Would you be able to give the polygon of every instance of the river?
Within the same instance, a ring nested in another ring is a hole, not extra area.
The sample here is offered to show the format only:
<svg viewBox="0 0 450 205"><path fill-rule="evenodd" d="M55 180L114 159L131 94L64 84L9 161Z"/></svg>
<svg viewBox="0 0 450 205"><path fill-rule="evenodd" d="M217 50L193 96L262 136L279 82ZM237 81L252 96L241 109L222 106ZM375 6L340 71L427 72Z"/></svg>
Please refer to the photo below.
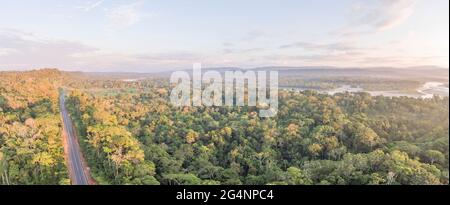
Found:
<svg viewBox="0 0 450 205"><path fill-rule="evenodd" d="M360 87L348 85L343 85L337 88L328 90L315 90L320 93L332 95L339 93L350 92L348 93L366 92L373 96L397 97L405 96L406 97L421 98L426 99L431 98L435 95L442 96L442 97L449 96L449 88L442 83L438 82L425 82L421 87L417 89L417 93L408 93L400 91L395 90L387 91L366 91ZM306 90L302 88L284 87L281 89L297 91L301 91Z"/></svg>

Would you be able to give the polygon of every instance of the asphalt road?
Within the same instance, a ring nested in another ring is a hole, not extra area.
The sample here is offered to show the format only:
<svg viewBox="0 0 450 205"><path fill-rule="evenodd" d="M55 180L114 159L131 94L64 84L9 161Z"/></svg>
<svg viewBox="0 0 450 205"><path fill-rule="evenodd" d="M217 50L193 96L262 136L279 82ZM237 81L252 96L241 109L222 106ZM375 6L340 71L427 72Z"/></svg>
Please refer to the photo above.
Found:
<svg viewBox="0 0 450 205"><path fill-rule="evenodd" d="M89 181L87 176L83 169L82 158L80 148L77 142L77 138L73 129L73 125L71 119L68 114L65 104L65 97L63 90L60 95L60 107L64 125L64 129L66 133L68 149L68 154L69 174L71 175L72 185L88 185Z"/></svg>

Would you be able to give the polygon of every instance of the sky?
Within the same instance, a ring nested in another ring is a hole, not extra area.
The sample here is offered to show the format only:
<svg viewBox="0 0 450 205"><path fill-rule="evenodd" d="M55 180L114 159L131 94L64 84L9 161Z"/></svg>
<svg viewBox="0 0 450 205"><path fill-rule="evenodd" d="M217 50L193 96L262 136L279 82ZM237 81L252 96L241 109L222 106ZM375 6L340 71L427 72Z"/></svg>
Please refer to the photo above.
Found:
<svg viewBox="0 0 450 205"><path fill-rule="evenodd" d="M42 0L38 1L22 0L7 1L0 0L0 70L25 70L43 68L58 68L63 70L101 72L105 71L126 72L145 72L191 68L193 63L202 63L203 67L232 67L251 68L265 66L326 66L349 67L403 67L429 65L449 68L449 0L294 0L110 0Z"/></svg>

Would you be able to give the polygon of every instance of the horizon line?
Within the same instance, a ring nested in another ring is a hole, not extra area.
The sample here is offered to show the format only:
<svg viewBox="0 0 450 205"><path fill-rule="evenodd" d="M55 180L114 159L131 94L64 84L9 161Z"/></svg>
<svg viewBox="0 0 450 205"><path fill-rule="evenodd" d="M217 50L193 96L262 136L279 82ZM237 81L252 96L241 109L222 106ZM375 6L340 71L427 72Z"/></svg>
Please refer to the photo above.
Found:
<svg viewBox="0 0 450 205"><path fill-rule="evenodd" d="M433 68L438 69L449 70L449 67L440 66L436 65L429 65L407 66L402 67L398 66L367 66L363 67L359 66L351 66L347 67L341 66L328 66L325 65L321 66L265 66L251 67L247 68L235 66L227 66L207 67L201 68L206 70L217 69L231 69L248 70L263 69L274 68L297 69L303 69L307 68L318 69L388 69L406 69L429 68ZM161 70L155 70L146 72L140 71L97 71L75 70L62 68L52 67L40 67L42 68L16 69L6 69L0 68L0 72L27 72L31 71L52 70L56 70L64 72L71 72L94 73L160 73L178 71L189 70L193 68L172 68Z"/></svg>

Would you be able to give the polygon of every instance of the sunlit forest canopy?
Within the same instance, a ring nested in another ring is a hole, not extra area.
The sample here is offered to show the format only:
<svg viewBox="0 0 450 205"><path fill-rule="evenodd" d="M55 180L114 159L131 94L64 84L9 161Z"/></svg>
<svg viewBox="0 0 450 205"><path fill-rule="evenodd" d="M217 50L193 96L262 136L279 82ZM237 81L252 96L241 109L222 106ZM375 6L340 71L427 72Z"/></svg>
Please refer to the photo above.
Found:
<svg viewBox="0 0 450 205"><path fill-rule="evenodd" d="M120 78L68 72L49 69L29 72L0 72L0 184L70 184L65 162L61 134L62 127L58 104L58 88L66 89L66 105L74 122L82 149L97 184L161 184L165 185L184 184L398 184L449 184L449 97L437 96L427 99L408 97L393 97L373 96L367 93L338 93L331 95L313 91L300 91L280 90L278 115L273 118L259 118L257 107L172 107L169 98L170 90L165 76L156 75L135 81L125 81Z"/></svg>

